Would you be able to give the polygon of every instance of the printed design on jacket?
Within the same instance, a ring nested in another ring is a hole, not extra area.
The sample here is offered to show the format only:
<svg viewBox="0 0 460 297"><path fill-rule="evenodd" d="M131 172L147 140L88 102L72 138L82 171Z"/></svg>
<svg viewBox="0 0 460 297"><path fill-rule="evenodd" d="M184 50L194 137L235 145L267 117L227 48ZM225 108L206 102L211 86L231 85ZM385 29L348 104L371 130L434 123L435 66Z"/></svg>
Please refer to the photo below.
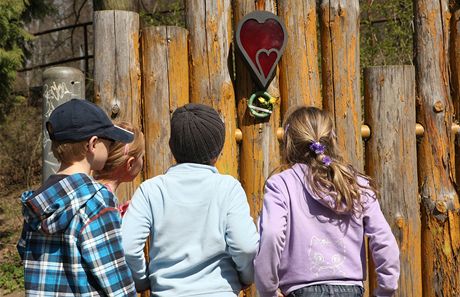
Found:
<svg viewBox="0 0 460 297"><path fill-rule="evenodd" d="M345 272L343 270L346 252L345 246L343 238L330 240L330 239L312 236L308 250L308 255L310 271L317 277L322 275L329 276L332 274L346 276Z"/></svg>

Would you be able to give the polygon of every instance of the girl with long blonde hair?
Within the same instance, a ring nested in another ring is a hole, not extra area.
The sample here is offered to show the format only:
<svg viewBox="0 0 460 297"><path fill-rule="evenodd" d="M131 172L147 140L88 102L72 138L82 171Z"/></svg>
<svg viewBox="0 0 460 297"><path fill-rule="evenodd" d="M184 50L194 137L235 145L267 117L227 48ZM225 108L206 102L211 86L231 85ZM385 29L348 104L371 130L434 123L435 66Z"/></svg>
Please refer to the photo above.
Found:
<svg viewBox="0 0 460 297"><path fill-rule="evenodd" d="M134 126L128 122L123 121L115 124L117 126L134 134L134 139L130 144L116 143L112 144L110 148L108 157L103 169L93 172L93 174L96 180L106 186L108 190L114 194L120 184L124 182L129 182L135 179L136 177L141 171L143 167L143 160L145 152L145 144L144 135L139 128ZM122 217L126 211L130 201L130 199L124 203L120 204L118 208Z"/></svg>
<svg viewBox="0 0 460 297"><path fill-rule="evenodd" d="M259 230L261 238L259 251L255 259L255 282L261 297L270 296L301 296L306 297L329 296L352 297L363 296L363 283L366 273L366 262L364 236L367 235L378 278L378 286L374 292L375 296L391 296L397 288L399 273L399 250L395 239L379 205L375 188L371 184L371 179L357 170L341 158L331 117L326 112L314 107L298 107L288 114L283 125L285 130L283 145L284 157L287 169L269 178L266 183L263 208L261 213Z"/></svg>

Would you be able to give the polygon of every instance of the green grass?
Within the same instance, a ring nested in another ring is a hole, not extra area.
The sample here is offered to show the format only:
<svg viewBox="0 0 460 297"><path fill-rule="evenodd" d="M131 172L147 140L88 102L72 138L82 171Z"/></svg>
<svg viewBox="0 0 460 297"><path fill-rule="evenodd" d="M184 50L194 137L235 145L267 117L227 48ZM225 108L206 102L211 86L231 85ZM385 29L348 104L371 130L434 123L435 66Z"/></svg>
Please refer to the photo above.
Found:
<svg viewBox="0 0 460 297"><path fill-rule="evenodd" d="M5 262L0 264L0 290L2 290L4 294L8 294L15 291L22 290L24 287L24 283L23 279L24 275L23 267L17 253L11 253L8 257Z"/></svg>

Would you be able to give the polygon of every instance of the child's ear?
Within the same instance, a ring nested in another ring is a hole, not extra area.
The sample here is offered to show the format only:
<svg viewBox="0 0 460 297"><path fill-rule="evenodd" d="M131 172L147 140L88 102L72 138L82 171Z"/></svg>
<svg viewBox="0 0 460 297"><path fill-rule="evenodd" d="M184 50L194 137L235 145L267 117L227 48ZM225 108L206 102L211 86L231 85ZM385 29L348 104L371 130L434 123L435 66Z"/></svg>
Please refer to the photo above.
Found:
<svg viewBox="0 0 460 297"><path fill-rule="evenodd" d="M126 169L128 172L133 168L135 160L137 159L135 158L131 156L130 156L127 161L126 164Z"/></svg>
<svg viewBox="0 0 460 297"><path fill-rule="evenodd" d="M92 136L89 140L87 146L88 152L93 152L96 146L98 139L98 137L96 136Z"/></svg>

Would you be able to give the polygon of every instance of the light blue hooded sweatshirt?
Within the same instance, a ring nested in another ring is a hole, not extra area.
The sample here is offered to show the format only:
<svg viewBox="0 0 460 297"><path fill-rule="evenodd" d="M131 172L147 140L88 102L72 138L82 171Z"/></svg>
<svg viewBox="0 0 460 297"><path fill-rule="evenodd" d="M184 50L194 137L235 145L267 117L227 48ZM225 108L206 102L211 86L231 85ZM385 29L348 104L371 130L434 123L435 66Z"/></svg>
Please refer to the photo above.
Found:
<svg viewBox="0 0 460 297"><path fill-rule="evenodd" d="M142 183L135 193L122 223L122 239L128 265L132 271L137 290L151 289L153 296L236 296L243 286L253 282L253 260L258 248L259 236L250 213L245 193L238 181L231 176L219 174L216 167L190 163L183 163L172 167L163 175L148 180ZM147 237L150 236L150 262L147 266L143 250Z"/></svg>

